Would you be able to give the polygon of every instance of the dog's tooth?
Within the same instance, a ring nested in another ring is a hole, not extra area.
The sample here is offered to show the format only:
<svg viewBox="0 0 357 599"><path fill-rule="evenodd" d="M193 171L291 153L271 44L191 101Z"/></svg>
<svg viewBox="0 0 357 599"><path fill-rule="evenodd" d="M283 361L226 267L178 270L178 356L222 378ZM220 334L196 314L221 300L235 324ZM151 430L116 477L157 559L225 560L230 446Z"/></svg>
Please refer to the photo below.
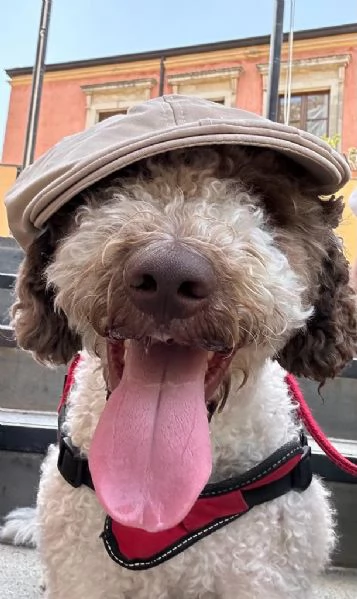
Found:
<svg viewBox="0 0 357 599"><path fill-rule="evenodd" d="M152 338L150 336L146 336L144 342L145 353L148 354L150 348L152 344Z"/></svg>
<svg viewBox="0 0 357 599"><path fill-rule="evenodd" d="M162 332L158 331L154 331L151 336L152 342L164 342L173 341L169 334Z"/></svg>

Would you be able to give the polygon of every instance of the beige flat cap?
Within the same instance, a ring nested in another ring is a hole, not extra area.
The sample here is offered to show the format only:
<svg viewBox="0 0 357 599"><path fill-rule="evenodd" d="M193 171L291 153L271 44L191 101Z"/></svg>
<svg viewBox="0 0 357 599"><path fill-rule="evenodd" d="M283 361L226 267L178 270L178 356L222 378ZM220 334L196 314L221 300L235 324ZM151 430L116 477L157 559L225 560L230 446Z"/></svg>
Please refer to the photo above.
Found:
<svg viewBox="0 0 357 599"><path fill-rule="evenodd" d="M223 106L219 104L194 97L171 95L157 98L131 108L125 116L112 117L84 131L62 140L21 173L5 199L10 229L20 245L26 249L39 234L47 220L61 207L82 190L112 173L143 158L175 149L215 144L235 144L273 149L289 157L307 169L321 185L322 194L334 193L349 180L350 173L347 161L327 144L313 135L295 128L276 123L250 112Z"/></svg>

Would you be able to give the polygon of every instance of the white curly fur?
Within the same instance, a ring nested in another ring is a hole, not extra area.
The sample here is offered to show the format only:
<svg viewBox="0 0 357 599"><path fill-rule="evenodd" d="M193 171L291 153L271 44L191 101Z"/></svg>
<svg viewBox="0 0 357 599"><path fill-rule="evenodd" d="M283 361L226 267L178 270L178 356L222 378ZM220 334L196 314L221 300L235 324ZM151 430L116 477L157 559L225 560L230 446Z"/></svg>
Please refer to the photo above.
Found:
<svg viewBox="0 0 357 599"><path fill-rule="evenodd" d="M224 180L216 176L218 152L202 149L192 155L190 166L183 165L179 153L173 164L150 161L145 165L152 177L129 177L86 194L86 207L80 208L47 273L48 283L56 292L56 306L67 315L70 325L83 337L85 349L71 394L66 429L86 456L97 422L105 404L105 359L100 339L108 322L108 289L116 289L117 311L128 327L143 327L152 335L154 325L129 305L123 292L122 274L128 254L144 245L166 243L177 239L207 256L216 270L220 283L212 311L207 316L216 335L240 346L232 363L231 390L223 412L214 414L211 424L213 459L212 482L243 472L257 464L286 442L298 437L299 424L285 381L285 373L273 357L291 335L303 326L312 310L306 298L306 288L314 283L311 273L307 275L307 244L312 256L318 241L300 226L284 229L272 226L263 203L243 182L228 176ZM85 487L75 489L68 485L57 470L57 447L51 447L43 465L37 507L39 546L45 573L48 599L244 599L310 599L315 575L325 567L334 544L333 517L326 489L316 477L305 492L292 491L277 499L256 507L236 521L210 535L166 563L147 571L134 572L121 568L108 557L101 539L105 516L93 492ZM186 342L190 328L174 321L165 332ZM206 326L203 320L191 326L198 334ZM307 215L312 206L301 197L301 204Z"/></svg>
<svg viewBox="0 0 357 599"><path fill-rule="evenodd" d="M48 599L82 598L99 599L199 599L219 598L230 599L307 599L316 574L326 565L334 540L327 492L316 478L309 489L302 493L293 492L256 508L236 521L209 536L173 559L153 569L142 572L132 572L118 566L109 558L99 537L103 529L105 516L93 492L85 487L74 489L67 484L57 471L57 447L52 447L44 463L37 505L40 528L40 549L46 569ZM212 428L215 479L245 470L263 459L280 446L298 435L293 406L284 381L285 372L275 363L268 361L255 370L242 390L231 396L224 411L214 417ZM104 381L95 359L86 354L77 374L76 385L70 397L69 425L74 442L84 447L88 444L105 401Z"/></svg>

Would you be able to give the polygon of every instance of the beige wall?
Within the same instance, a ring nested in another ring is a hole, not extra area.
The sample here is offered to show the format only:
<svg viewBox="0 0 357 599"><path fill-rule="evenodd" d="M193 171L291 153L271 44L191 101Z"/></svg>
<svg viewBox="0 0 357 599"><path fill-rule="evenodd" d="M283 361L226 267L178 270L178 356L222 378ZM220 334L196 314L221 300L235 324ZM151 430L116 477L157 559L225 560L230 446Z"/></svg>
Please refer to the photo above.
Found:
<svg viewBox="0 0 357 599"><path fill-rule="evenodd" d="M7 191L15 181L17 176L17 166L11 165L6 165L0 164L0 236L9 236L9 230L7 222L6 212L4 202L4 198Z"/></svg>

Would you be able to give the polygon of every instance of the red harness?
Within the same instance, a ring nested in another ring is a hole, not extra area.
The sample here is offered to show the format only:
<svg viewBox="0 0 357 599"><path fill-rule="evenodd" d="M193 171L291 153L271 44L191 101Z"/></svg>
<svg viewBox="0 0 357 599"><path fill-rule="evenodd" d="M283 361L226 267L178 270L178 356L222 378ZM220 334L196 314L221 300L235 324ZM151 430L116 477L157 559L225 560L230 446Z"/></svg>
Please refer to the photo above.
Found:
<svg viewBox="0 0 357 599"><path fill-rule="evenodd" d="M201 539L243 515L255 506L280 496L292 490L303 491L309 486L312 478L310 459L311 452L302 433L300 441L293 441L283 446L262 462L242 475L213 484L206 485L193 507L181 523L170 529L156 533L149 532L124 526L107 515L102 536L107 552L116 563L133 570L139 570L151 568L173 557ZM68 397L74 382L76 369L80 360L78 355L72 363L66 377L62 396L59 406L59 452L58 467L65 480L75 488L83 484L94 490L87 460L80 455L79 449L73 446L70 439L61 433ZM301 415L306 417L307 408L300 390L294 378L288 375L286 380L292 399L299 403Z"/></svg>

